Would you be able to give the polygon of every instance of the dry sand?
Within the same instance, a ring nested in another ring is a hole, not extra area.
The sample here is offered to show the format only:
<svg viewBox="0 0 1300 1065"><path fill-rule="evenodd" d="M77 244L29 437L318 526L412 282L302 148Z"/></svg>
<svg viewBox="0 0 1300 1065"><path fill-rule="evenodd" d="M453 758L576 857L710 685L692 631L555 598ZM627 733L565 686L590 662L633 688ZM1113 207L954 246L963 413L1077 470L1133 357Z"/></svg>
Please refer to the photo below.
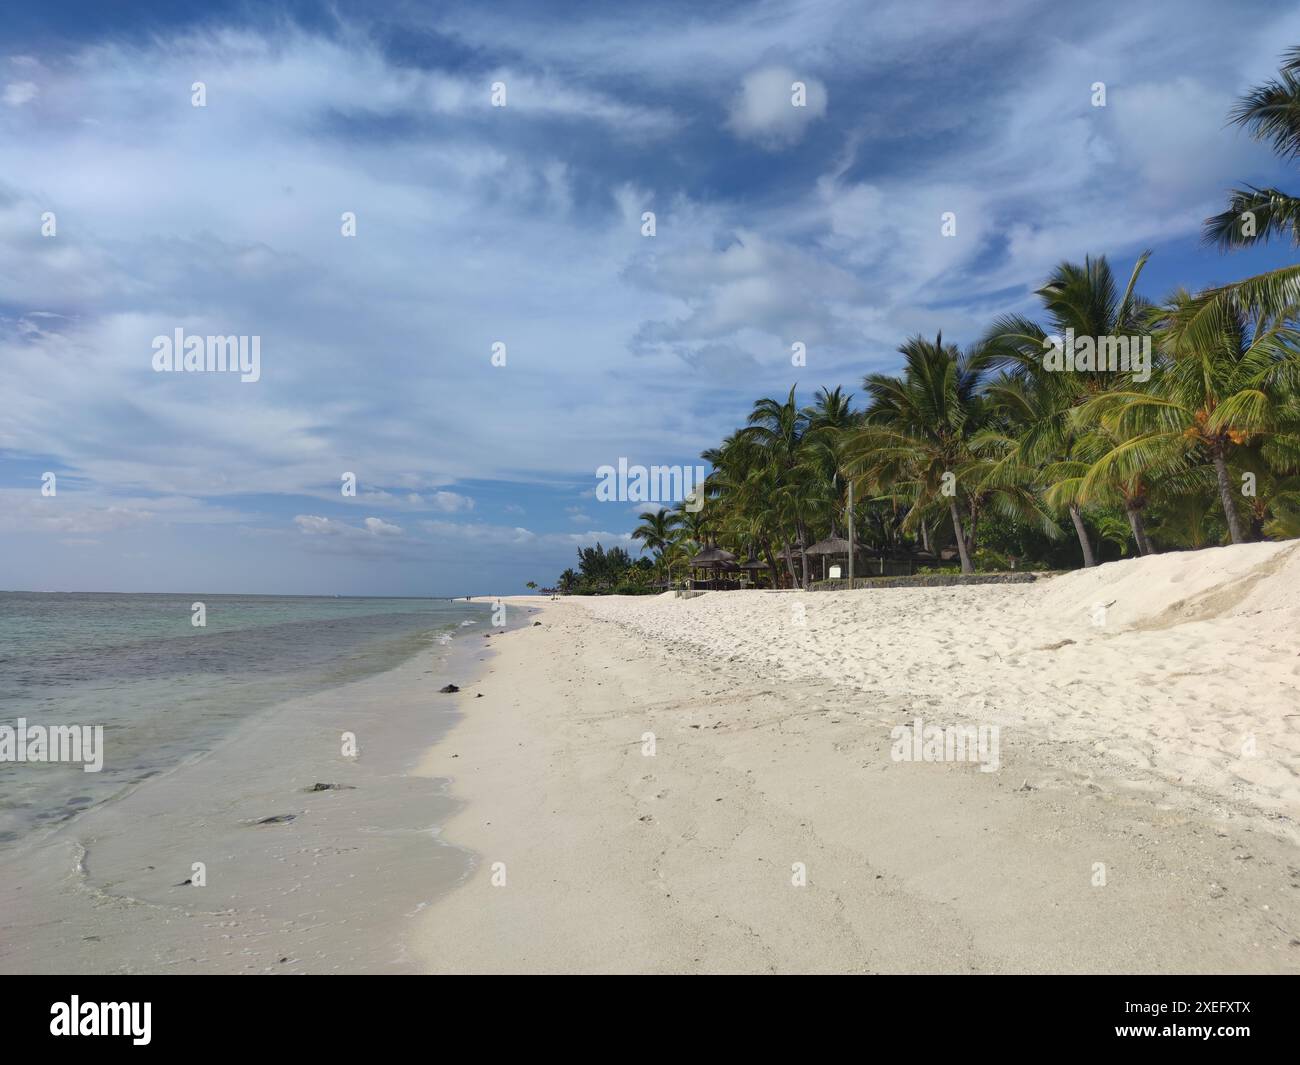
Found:
<svg viewBox="0 0 1300 1065"><path fill-rule="evenodd" d="M412 950L433 971L702 972L1300 972L1300 857L1296 843L1300 717L1300 544L1292 542L1158 556L1023 585L821 593L711 593L695 599L520 600L542 608L541 622L490 640L495 654L456 728L425 757L420 772L446 779L463 805L443 834L480 855L467 881L422 913ZM998 772L967 763L894 761L890 730L918 718L941 726L973 721L1001 727Z"/></svg>

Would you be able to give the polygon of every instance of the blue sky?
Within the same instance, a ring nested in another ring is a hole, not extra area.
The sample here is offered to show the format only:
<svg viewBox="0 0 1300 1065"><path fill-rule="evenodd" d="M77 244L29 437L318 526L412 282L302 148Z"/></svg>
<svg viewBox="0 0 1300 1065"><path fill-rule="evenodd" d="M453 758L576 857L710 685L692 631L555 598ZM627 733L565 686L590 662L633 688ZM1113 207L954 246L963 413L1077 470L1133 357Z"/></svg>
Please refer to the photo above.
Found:
<svg viewBox="0 0 1300 1065"><path fill-rule="evenodd" d="M1276 70L1279 53L1300 40L1300 5L1198 3L1099 4L781 3L698 5L300 3L272 5L47 3L8 13L0 73L0 589L409 594L510 593L553 580L585 543L626 543L639 505L595 501L596 467L613 463L688 464L743 420L755 397L841 385L858 392L863 374L896 366L895 346L916 331L972 340L997 313L1034 310L1033 290L1057 261L1105 253L1124 276L1142 248L1155 249L1140 289L1148 296L1234 279L1293 259L1285 246L1226 256L1199 246L1199 226L1233 183L1300 185L1300 174L1224 122L1237 95ZM151 340L180 328L188 334L260 336L262 378L153 372ZM807 86L807 107L791 107L791 82ZM791 343L807 345L807 366L791 366ZM357 496L341 496L342 473L357 474ZM340 234L342 213L356 213L356 237ZM206 107L191 106L192 83L205 83ZM506 107L491 106L492 83L506 85ZM57 474L57 495L41 495L43 473ZM642 212L656 213L656 235L642 236ZM940 216L951 211L958 233L941 236ZM493 343L506 344L506 365L491 364ZM1097 81L1106 83L1106 107L1090 102Z"/></svg>

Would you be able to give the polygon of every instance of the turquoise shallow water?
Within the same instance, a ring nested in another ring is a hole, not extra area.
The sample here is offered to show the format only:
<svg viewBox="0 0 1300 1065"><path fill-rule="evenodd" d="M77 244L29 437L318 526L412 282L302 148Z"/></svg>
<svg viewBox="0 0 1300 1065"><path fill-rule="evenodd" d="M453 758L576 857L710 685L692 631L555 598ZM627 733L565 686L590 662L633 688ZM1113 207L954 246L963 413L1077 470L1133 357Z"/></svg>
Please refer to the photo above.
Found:
<svg viewBox="0 0 1300 1065"><path fill-rule="evenodd" d="M279 702L390 669L422 648L486 629L491 619L490 606L444 600L195 595L0 593L0 727L25 718L29 725L103 725L105 766L96 774L68 764L0 762L0 848L43 826L57 823L143 779L211 747L250 716ZM192 603L205 603L206 627L192 626Z"/></svg>

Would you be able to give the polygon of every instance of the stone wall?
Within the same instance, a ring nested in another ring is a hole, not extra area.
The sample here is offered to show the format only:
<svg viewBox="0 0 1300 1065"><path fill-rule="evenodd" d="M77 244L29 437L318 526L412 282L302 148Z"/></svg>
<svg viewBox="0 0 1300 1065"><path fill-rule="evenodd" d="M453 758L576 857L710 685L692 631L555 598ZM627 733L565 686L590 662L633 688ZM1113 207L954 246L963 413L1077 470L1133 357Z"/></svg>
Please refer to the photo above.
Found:
<svg viewBox="0 0 1300 1065"><path fill-rule="evenodd" d="M937 587L985 584L1029 583L1038 579L1038 574L1031 572L1006 572L968 575L950 574L920 574L909 576L855 578L851 584L854 589L927 587ZM850 582L846 579L813 582L813 591L836 591L849 590Z"/></svg>

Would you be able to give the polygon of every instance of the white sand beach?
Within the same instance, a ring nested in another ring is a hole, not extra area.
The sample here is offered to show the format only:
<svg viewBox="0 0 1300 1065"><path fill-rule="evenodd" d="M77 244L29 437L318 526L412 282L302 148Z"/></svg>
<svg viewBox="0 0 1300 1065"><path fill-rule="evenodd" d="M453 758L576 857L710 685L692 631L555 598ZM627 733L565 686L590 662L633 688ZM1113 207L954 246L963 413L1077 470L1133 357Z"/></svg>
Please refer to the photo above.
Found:
<svg viewBox="0 0 1300 1065"><path fill-rule="evenodd" d="M710 593L697 598L594 598L542 602L542 623L491 639L497 654L455 729L423 761L465 804L445 827L446 836L480 855L468 881L423 913L416 950L433 971L700 972L1300 972L1300 862L1296 852L1300 761L1300 545L1292 542L1158 556L1018 585L816 593ZM970 763L893 761L890 729L919 718L942 726L973 719L1000 725L1000 767L989 773Z"/></svg>
<svg viewBox="0 0 1300 1065"><path fill-rule="evenodd" d="M1022 584L819 593L712 592L696 598L509 598L510 630L423 652L393 670L287 703L239 730L230 741L8 855L0 874L0 969L10 972L1300 972L1300 790L1300 542L1157 556ZM897 760L893 729L997 725L996 762ZM340 758L342 732L360 737L361 757ZM195 860L206 864L206 885L185 884Z"/></svg>

